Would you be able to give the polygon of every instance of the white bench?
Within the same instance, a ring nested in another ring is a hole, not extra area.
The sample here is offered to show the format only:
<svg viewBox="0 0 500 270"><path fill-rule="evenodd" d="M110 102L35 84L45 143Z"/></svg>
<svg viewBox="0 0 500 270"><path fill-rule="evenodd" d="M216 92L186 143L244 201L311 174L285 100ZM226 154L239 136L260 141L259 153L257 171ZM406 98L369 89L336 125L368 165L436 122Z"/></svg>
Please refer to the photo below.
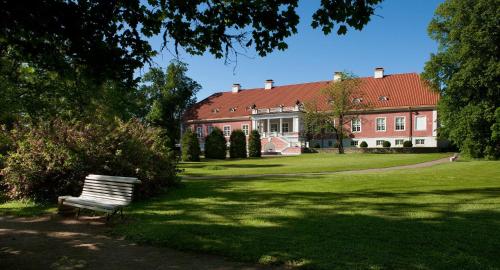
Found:
<svg viewBox="0 0 500 270"><path fill-rule="evenodd" d="M77 218L81 209L88 209L97 211L106 212L107 216L107 220L119 211L123 218L123 207L127 206L132 200L132 199L134 185L142 182L136 178L128 177L122 177L90 174L86 177L81 195L79 197L65 196L60 196L58 200L60 207L65 206L70 206L78 208Z"/></svg>

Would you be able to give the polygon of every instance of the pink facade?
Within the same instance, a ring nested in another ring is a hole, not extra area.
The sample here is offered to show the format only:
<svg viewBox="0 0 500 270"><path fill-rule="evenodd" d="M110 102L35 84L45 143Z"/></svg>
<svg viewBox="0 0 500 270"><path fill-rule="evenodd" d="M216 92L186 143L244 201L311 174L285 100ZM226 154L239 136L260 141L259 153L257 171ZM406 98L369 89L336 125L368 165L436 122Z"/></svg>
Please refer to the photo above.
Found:
<svg viewBox="0 0 500 270"><path fill-rule="evenodd" d="M428 137L433 136L433 132L436 127L433 127L433 121L435 121L432 110L426 111L410 112L406 111L381 113L376 113L360 115L361 123L361 131L357 132L352 132L351 138L381 138L379 137L388 138L411 137ZM385 130L377 130L377 118L384 119L385 125ZM423 118L425 121L425 129L419 126L420 129L417 128L417 118ZM400 124L399 131L396 127L396 118L402 118L404 127L402 130ZM346 130L351 131L351 123L346 125Z"/></svg>
<svg viewBox="0 0 500 270"><path fill-rule="evenodd" d="M249 126L248 127L248 131L249 133L252 129L252 121L248 120L244 120L242 121L238 121L216 122L206 122L194 124L189 124L191 125L187 126L193 130L193 132L198 133L200 127L202 132L200 137L203 141L208 134L211 129L216 127L223 131L224 133L224 128L230 127L229 132L231 132L238 129L243 130L245 125Z"/></svg>

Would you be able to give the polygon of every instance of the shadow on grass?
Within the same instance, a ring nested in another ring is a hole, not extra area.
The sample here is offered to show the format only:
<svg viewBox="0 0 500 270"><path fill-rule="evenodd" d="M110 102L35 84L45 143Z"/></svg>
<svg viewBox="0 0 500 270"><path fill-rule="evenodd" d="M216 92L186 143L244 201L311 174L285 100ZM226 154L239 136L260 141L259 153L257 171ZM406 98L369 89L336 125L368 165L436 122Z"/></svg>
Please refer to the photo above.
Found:
<svg viewBox="0 0 500 270"><path fill-rule="evenodd" d="M497 207L481 209L488 199L497 198L500 193L500 188L489 188L400 192L380 192L367 190L343 193L327 192L276 192L239 189L233 191L227 182L192 181L186 189L179 190L165 197L137 204L132 208L134 222L117 228L117 232L137 241L173 247L180 249L201 251L226 255L240 260L291 265L315 269L357 268L364 269L483 269L500 267L498 252L500 248L500 214ZM438 202L425 202L427 196L444 196L448 199ZM477 205L470 210L460 211L461 207L470 204ZM415 202L408 200L421 197L422 201Z"/></svg>

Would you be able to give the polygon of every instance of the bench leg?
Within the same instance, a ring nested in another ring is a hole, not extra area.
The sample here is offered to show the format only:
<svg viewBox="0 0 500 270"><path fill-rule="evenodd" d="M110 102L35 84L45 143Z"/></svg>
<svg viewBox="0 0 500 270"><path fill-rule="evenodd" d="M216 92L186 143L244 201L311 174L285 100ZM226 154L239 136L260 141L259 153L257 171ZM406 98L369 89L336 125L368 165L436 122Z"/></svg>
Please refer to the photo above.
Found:
<svg viewBox="0 0 500 270"><path fill-rule="evenodd" d="M122 221L124 216L123 215L123 210L121 207L120 212L120 217Z"/></svg>
<svg viewBox="0 0 500 270"><path fill-rule="evenodd" d="M81 208L78 208L76 212L76 217L75 215L76 219L78 219L80 214Z"/></svg>

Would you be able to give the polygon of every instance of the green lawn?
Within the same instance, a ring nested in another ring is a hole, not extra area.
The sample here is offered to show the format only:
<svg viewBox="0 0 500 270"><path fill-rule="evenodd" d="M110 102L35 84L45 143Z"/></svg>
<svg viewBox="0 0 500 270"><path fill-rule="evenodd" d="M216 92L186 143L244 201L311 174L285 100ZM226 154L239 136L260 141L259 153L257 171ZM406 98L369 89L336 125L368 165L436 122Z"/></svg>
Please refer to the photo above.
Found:
<svg viewBox="0 0 500 270"><path fill-rule="evenodd" d="M189 162L181 163L181 168L185 169L184 175L191 176L239 175L258 174L302 173L313 172L330 172L348 170L356 170L374 168L379 168L418 163L442 158L452 155L448 153L410 154L351 154L341 155L324 153L326 154L305 154L297 156L279 157L269 157L257 159L223 160L202 160L202 162Z"/></svg>
<svg viewBox="0 0 500 270"><path fill-rule="evenodd" d="M187 250L192 250L225 255L237 260L292 265L318 269L500 269L500 162L486 161L470 161L443 164L428 168L367 174L344 174L307 177L268 177L257 179L207 180L186 180L183 187L149 201L134 204L128 212L131 221L115 228L115 232L137 241ZM381 155L378 164L390 165L408 162L412 158L398 158L402 155ZM337 161L354 167L350 162L366 159L363 155L344 156L348 161L333 156L331 165L338 169ZM310 166L318 169L319 164L301 164L302 171ZM296 164L300 164L301 157L286 159ZM282 164L281 159L269 159L270 164ZM258 168L243 168L247 171L260 172ZM318 160L330 158L319 155Z"/></svg>
<svg viewBox="0 0 500 270"><path fill-rule="evenodd" d="M0 202L0 215L28 216L37 216L50 213L52 214L56 212L56 206L53 204L42 205L29 201L22 201L16 200L18 201L8 201Z"/></svg>

